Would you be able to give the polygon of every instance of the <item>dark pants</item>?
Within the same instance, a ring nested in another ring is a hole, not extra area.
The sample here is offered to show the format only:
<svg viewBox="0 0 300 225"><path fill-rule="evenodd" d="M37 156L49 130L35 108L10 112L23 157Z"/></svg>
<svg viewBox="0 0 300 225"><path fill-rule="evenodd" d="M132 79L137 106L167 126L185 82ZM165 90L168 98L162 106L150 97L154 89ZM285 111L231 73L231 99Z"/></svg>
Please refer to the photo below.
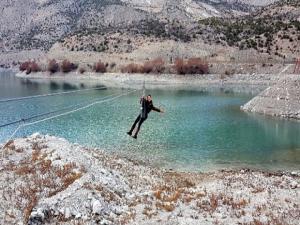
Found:
<svg viewBox="0 0 300 225"><path fill-rule="evenodd" d="M147 118L148 117L144 118L141 118L141 115L139 115L136 119L129 132L130 132L131 134L138 123L138 126L135 134L133 135L136 136L137 136L139 131L142 124Z"/></svg>

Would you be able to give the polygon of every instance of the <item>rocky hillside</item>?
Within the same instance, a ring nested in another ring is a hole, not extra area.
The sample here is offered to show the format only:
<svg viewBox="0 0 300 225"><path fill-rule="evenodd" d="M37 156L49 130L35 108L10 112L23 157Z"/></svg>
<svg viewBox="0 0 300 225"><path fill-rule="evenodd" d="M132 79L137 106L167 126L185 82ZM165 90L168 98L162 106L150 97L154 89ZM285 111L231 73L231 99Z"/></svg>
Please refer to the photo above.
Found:
<svg viewBox="0 0 300 225"><path fill-rule="evenodd" d="M287 0L273 4L246 16L235 18L209 18L200 21L198 29L204 40L211 44L220 44L238 47L240 50L249 49L255 49L260 53L265 53L271 55L276 55L284 58L290 56L297 56L300 52L300 47L298 43L300 42L300 1L296 0Z"/></svg>
<svg viewBox="0 0 300 225"><path fill-rule="evenodd" d="M255 1L241 0L139 0L66 0L62 1L56 0L2 0L0 3L0 11L2 16L0 18L0 50L4 52L11 51L18 51L22 49L49 49L53 43L75 32L90 30L99 30L104 31L111 30L115 30L119 27L125 28L133 26L138 29L153 21L159 21L159 25L164 26L175 20L180 22L180 26L184 26L198 21L198 20L213 17L220 17L245 14L257 10L257 7L274 2L274 0ZM146 28L151 28L151 26L146 25ZM141 25L140 21L144 21Z"/></svg>

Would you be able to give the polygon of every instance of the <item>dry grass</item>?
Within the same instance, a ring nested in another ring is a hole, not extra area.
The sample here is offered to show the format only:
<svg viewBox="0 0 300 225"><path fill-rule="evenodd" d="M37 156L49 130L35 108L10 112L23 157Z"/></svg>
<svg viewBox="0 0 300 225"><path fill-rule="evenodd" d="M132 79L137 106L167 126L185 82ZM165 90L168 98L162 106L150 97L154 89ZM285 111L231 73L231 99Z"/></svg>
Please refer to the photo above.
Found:
<svg viewBox="0 0 300 225"><path fill-rule="evenodd" d="M173 203L167 202L156 202L156 203L155 205L157 209L161 209L167 211L167 212L171 212L175 210L175 205Z"/></svg>
<svg viewBox="0 0 300 225"><path fill-rule="evenodd" d="M154 192L154 197L158 200L166 202L176 202L180 199L182 192L182 190L176 190L173 192L163 187Z"/></svg>
<svg viewBox="0 0 300 225"><path fill-rule="evenodd" d="M16 147L13 140L9 140L3 147L5 149L12 150L13 152L16 148Z"/></svg>
<svg viewBox="0 0 300 225"><path fill-rule="evenodd" d="M19 147L16 147L15 144L13 140L11 140L7 142L3 147L3 152L2 156L4 157L8 155L11 155L16 153L20 153L24 152L24 149Z"/></svg>
<svg viewBox="0 0 300 225"><path fill-rule="evenodd" d="M77 173L73 172L72 173L62 178L63 186L64 190L65 189L70 185L73 183L83 175L81 173Z"/></svg>
<svg viewBox="0 0 300 225"><path fill-rule="evenodd" d="M76 164L74 163L68 163L66 164L61 167L56 167L55 170L55 175L56 173L57 177L62 178L66 177L67 175L73 171L73 169L77 168L76 167Z"/></svg>
<svg viewBox="0 0 300 225"><path fill-rule="evenodd" d="M253 224L256 225L263 225L265 224L257 219L254 219Z"/></svg>
<svg viewBox="0 0 300 225"><path fill-rule="evenodd" d="M40 171L42 175L43 173L43 175L49 172L50 172L50 171L52 168L52 161L50 160L42 160L40 164Z"/></svg>
<svg viewBox="0 0 300 225"><path fill-rule="evenodd" d="M34 142L31 147L33 149L31 154L26 156L18 164L8 163L5 166L6 173L12 173L20 181L14 185L15 190L6 190L6 193L11 193L16 200L13 203L19 210L23 212L23 220L24 224L27 224L32 210L36 205L38 201L41 197L50 197L64 190L81 177L86 168L79 167L74 163L67 163L61 166L53 165L52 161L47 158L47 154L43 153L43 149L45 146ZM15 142L11 141L8 146L13 149L14 143ZM6 200L7 194L2 193Z"/></svg>
<svg viewBox="0 0 300 225"><path fill-rule="evenodd" d="M22 165L16 168L15 173L20 176L28 175L31 174L35 173L35 169L34 166L27 164L23 165Z"/></svg>
<svg viewBox="0 0 300 225"><path fill-rule="evenodd" d="M211 211L215 211L219 204L218 203L218 199L215 194L211 194L209 197L211 209Z"/></svg>
<svg viewBox="0 0 300 225"><path fill-rule="evenodd" d="M255 187L252 191L252 193L260 193L265 191L265 188L261 187Z"/></svg>
<svg viewBox="0 0 300 225"><path fill-rule="evenodd" d="M33 150L31 160L34 162L39 160L41 154L41 150L39 149L35 149L37 150Z"/></svg>
<svg viewBox="0 0 300 225"><path fill-rule="evenodd" d="M121 225L125 225L134 220L136 216L136 213L134 212L129 212L124 215L121 215L119 219L119 224Z"/></svg>

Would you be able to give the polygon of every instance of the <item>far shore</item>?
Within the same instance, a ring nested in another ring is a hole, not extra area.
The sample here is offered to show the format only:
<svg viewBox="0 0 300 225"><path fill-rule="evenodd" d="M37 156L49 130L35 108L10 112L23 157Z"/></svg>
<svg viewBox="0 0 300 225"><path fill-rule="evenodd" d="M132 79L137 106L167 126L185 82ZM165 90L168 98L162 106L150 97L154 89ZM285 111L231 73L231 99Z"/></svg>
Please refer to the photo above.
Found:
<svg viewBox="0 0 300 225"><path fill-rule="evenodd" d="M132 74L110 73L103 73L105 74L90 72L86 72L83 74L76 72L51 74L48 72L42 72L27 74L23 72L20 72L15 75L20 78L52 80L62 80L73 83L81 83L93 85L96 83L100 83L108 87L115 87L141 89L144 81L147 89L164 88L182 88L186 89L195 88L214 89L226 88L238 92L249 92L258 93L262 91L266 88L275 84L284 77L293 76L300 76L298 75L287 75L283 76L282 74L237 74L224 76L219 74L191 75L161 74Z"/></svg>

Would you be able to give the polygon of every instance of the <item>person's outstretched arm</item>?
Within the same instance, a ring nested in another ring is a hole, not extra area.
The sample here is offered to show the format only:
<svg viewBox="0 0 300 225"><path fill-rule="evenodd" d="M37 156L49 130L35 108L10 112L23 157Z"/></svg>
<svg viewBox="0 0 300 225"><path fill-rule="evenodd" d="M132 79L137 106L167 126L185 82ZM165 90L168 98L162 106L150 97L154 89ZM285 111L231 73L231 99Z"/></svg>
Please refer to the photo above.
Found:
<svg viewBox="0 0 300 225"><path fill-rule="evenodd" d="M154 106L153 105L152 110L153 110L157 112L164 113L164 111L163 110L158 108Z"/></svg>

